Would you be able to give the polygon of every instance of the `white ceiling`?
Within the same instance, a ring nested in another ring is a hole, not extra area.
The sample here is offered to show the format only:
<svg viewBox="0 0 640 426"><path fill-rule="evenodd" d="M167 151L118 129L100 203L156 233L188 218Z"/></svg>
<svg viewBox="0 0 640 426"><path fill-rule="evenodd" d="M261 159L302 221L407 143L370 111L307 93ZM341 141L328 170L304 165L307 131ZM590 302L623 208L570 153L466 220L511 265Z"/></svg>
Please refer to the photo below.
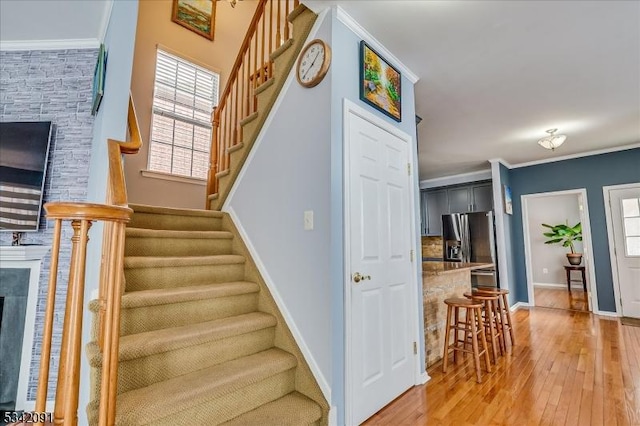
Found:
<svg viewBox="0 0 640 426"><path fill-rule="evenodd" d="M475 171L488 168L487 159L501 158L513 164L632 144L640 142L640 1L404 1L306 1L312 8L338 4L421 79L416 84L416 113L424 119L418 127L420 178L426 179ZM542 149L536 142L551 127L569 135L565 144L553 152Z"/></svg>
<svg viewBox="0 0 640 426"><path fill-rule="evenodd" d="M363 1L340 1L304 1L313 9L339 5L420 78L416 86L416 112L424 119L418 128L421 180L487 169L487 159L501 158L513 164L639 143L640 139L640 1L481 1ZM112 0L0 0L0 43L4 46L13 42L45 40L101 40ZM551 127L569 135L566 143L554 152L544 150L535 143ZM19 17L29 17L28 25Z"/></svg>

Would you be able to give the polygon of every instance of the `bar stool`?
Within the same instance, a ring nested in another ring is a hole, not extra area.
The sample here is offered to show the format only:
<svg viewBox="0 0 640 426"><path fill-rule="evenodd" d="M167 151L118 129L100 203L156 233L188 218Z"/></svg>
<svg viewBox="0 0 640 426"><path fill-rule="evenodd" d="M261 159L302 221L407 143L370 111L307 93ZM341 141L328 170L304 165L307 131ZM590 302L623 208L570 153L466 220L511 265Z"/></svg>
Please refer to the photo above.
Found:
<svg viewBox="0 0 640 426"><path fill-rule="evenodd" d="M463 295L469 299L483 303L484 324L489 337L488 342L491 346L494 363L497 363L498 351L499 350L502 356L506 350L503 332L503 328L501 319L501 314L498 307L498 302L499 296L485 293L478 293L468 292Z"/></svg>
<svg viewBox="0 0 640 426"><path fill-rule="evenodd" d="M480 356L483 354L487 372L491 372L491 368L490 363L485 335L485 327L483 323L481 310L482 308L482 303L463 298L450 298L443 301L447 306L447 318L444 347L443 362L443 373L447 373L449 351L453 350L454 360L457 364L457 352L473 353L476 373L478 383L482 383L480 361ZM471 338L472 350L466 349L466 343L469 337ZM464 309L464 321L460 321L460 309ZM449 345L451 330L454 331L453 343ZM464 338L462 340L458 338L458 334L462 330ZM455 315L452 324L452 313Z"/></svg>
<svg viewBox="0 0 640 426"><path fill-rule="evenodd" d="M474 289L474 293L486 293L500 296L499 302L499 308L501 313L501 317L503 328L503 332L505 336L505 342L506 340L507 331L511 341L511 346L515 345L515 338L513 326L509 308L508 297L509 291L505 289L493 289L484 288L480 289Z"/></svg>

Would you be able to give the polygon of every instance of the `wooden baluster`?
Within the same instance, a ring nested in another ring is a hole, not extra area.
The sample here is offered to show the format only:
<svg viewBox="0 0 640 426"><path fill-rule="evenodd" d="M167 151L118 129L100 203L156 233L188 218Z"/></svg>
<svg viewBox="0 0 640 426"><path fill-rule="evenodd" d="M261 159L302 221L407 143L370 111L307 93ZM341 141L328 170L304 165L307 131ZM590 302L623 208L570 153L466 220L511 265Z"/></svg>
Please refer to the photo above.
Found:
<svg viewBox="0 0 640 426"><path fill-rule="evenodd" d="M270 20L269 29L269 48L268 52L270 56L274 49L273 48L273 35L274 37L273 30L273 0L270 0L269 3L269 22ZM268 64L269 62L269 78L271 78L273 74L272 66L272 62L269 58Z"/></svg>
<svg viewBox="0 0 640 426"><path fill-rule="evenodd" d="M101 275L99 285L98 301L100 306L99 308L98 325L98 335L97 340L100 350L104 350L104 340L105 314L107 297L108 285L111 281L111 279L108 274L109 270L109 266L111 261L110 256L111 235L112 231L112 223L107 221L104 225L102 254L101 265ZM109 195L108 198L112 198Z"/></svg>
<svg viewBox="0 0 640 426"><path fill-rule="evenodd" d="M59 370L54 413L54 425L77 426L78 393L79 388L83 310L86 255L88 236L88 232L91 222L83 218L83 220L72 220L72 225L74 232L72 239L72 251L63 330Z"/></svg>
<svg viewBox="0 0 640 426"><path fill-rule="evenodd" d="M256 32L254 36L254 65L255 65L253 69L255 74L254 75L254 81L253 83L254 93L252 97L253 99L252 104L253 102L253 112L257 111L257 97L255 94L255 90L259 84L259 73L260 65L258 62L258 33Z"/></svg>
<svg viewBox="0 0 640 426"><path fill-rule="evenodd" d="M228 148L230 148L231 144L233 130L232 113L232 109L230 104L228 109L227 107L227 131L228 133L225 145L224 153L225 165L225 170L229 170L229 159Z"/></svg>
<svg viewBox="0 0 640 426"><path fill-rule="evenodd" d="M289 24L287 18L290 12L290 4L289 0L285 0L285 4L286 8L284 19L284 31L285 29L284 41L289 40Z"/></svg>
<svg viewBox="0 0 640 426"><path fill-rule="evenodd" d="M210 162L209 169L208 182L207 195L217 193L217 190L215 182L215 173L217 172L218 162L218 146L219 142L218 133L219 120L217 117L217 107L214 107L212 115L212 140L210 152ZM208 200L206 204L208 208Z"/></svg>
<svg viewBox="0 0 640 426"><path fill-rule="evenodd" d="M276 30L276 47L280 47L282 43L280 27L281 25L281 2L280 0L276 0L277 2L277 9Z"/></svg>
<svg viewBox="0 0 640 426"><path fill-rule="evenodd" d="M112 223L113 232L111 238L110 255L111 261L109 271L110 283L114 283L109 287L106 312L107 323L105 327L105 348L103 355L100 401L100 411L99 426L113 425L115 421L118 361L121 300L123 290L124 239L125 233L125 223L121 222Z"/></svg>
<svg viewBox="0 0 640 426"><path fill-rule="evenodd" d="M49 378L49 374L51 355L51 349L55 304L55 298L57 283L57 279L62 222L59 218L55 220L50 266L44 322L43 340L41 350L40 368L35 408L35 412L46 412L46 408Z"/></svg>
<svg viewBox="0 0 640 426"><path fill-rule="evenodd" d="M298 7L300 3L299 0L294 0L294 9Z"/></svg>
<svg viewBox="0 0 640 426"><path fill-rule="evenodd" d="M247 90L246 91L246 96L245 100L246 104L246 116L249 116L251 112L250 111L250 104L249 102L251 90L250 87L250 68L251 70L250 61L250 55L249 51L247 51L246 56L246 63L245 61L246 74L245 81Z"/></svg>
<svg viewBox="0 0 640 426"><path fill-rule="evenodd" d="M260 69L262 76L261 75L262 79L261 78L262 83L266 82L267 78L265 71L264 66L266 63L265 51L265 47L266 39L265 41L266 33L266 27L265 29L266 23L266 17L267 16L263 15L262 21L262 25L261 48L261 54Z"/></svg>
<svg viewBox="0 0 640 426"><path fill-rule="evenodd" d="M234 95L233 101L234 109L233 130L234 132L233 145L235 146L238 142L238 121L239 123L238 114L238 89L237 78L234 83L234 91L233 89Z"/></svg>
<svg viewBox="0 0 640 426"><path fill-rule="evenodd" d="M237 81L240 86L239 111L239 123L244 117L245 119L244 112L244 103L245 91L244 72L245 64L243 63L238 77L238 81ZM239 129L239 140L242 141L243 139L243 133L242 126L238 125Z"/></svg>

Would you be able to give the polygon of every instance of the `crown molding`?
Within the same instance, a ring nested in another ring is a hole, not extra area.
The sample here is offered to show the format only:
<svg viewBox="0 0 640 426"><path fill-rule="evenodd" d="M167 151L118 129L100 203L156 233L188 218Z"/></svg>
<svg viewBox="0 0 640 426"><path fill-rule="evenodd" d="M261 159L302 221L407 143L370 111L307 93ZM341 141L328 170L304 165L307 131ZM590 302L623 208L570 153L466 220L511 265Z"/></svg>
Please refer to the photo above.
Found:
<svg viewBox="0 0 640 426"><path fill-rule="evenodd" d="M500 162L508 168L511 169L532 166L543 164L556 162L603 154L633 149L640 148L640 143L636 143L632 144L596 150L586 151L581 153L571 154L563 156L527 162L511 164L501 158L489 160L491 162Z"/></svg>
<svg viewBox="0 0 640 426"><path fill-rule="evenodd" d="M408 78L411 83L415 84L420 78L408 68L383 45L342 8L339 6L335 6L336 18L352 31L363 39L387 61L397 68L404 77Z"/></svg>
<svg viewBox="0 0 640 426"><path fill-rule="evenodd" d="M89 39L75 39L53 40L26 40L12 41L0 40L0 51L22 51L45 50L59 50L82 49L97 49L100 45L100 40L93 38Z"/></svg>
<svg viewBox="0 0 640 426"><path fill-rule="evenodd" d="M419 185L420 189L426 189L445 186L467 183L491 179L492 177L491 169L486 169L484 170L478 171L442 177L424 180L420 181Z"/></svg>

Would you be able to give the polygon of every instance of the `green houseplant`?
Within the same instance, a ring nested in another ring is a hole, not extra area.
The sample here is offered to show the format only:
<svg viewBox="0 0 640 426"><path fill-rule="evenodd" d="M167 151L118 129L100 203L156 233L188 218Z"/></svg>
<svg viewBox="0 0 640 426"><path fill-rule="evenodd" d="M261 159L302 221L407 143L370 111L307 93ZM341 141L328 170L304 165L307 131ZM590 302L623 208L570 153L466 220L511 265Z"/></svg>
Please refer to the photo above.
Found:
<svg viewBox="0 0 640 426"><path fill-rule="evenodd" d="M582 253L576 253L575 249L574 242L578 241L582 241L582 232L581 221L572 227L568 225L568 220L566 224L560 224L556 225L542 224L542 226L549 229L549 231L542 234L549 239L544 244L562 244L563 247L569 247L571 252L566 255L568 260L571 265L579 265L582 261Z"/></svg>

